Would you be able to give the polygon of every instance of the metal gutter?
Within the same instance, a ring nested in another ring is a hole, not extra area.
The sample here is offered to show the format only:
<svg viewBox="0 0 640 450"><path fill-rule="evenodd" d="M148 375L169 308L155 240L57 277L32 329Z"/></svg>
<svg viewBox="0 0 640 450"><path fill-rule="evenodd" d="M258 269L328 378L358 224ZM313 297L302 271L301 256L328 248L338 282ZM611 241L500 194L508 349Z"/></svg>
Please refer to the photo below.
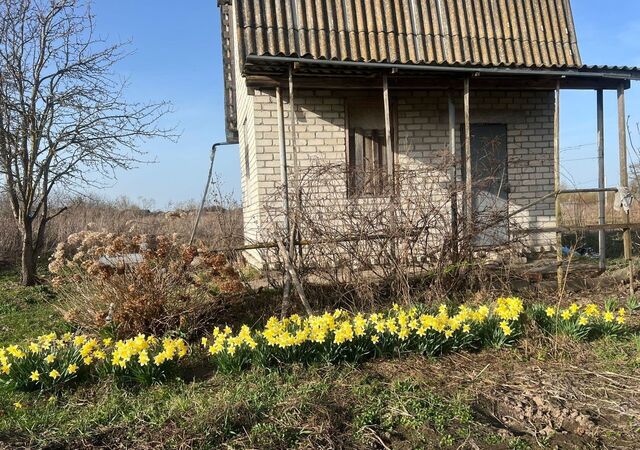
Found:
<svg viewBox="0 0 640 450"><path fill-rule="evenodd" d="M274 62L291 64L292 63L354 68L372 68L394 70L410 70L426 72L437 72L475 74L510 75L536 75L564 77L605 78L627 80L640 80L640 72L591 72L568 69L564 70L504 68L443 66L368 62L322 60L295 57L249 55L246 59L247 63L257 63Z"/></svg>

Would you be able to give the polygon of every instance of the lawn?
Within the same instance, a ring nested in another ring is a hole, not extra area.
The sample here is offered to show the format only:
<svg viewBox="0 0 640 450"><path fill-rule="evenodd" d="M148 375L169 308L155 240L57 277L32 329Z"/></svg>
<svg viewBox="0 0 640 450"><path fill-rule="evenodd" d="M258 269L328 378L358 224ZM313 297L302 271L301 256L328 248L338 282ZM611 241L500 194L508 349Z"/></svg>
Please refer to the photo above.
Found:
<svg viewBox="0 0 640 450"><path fill-rule="evenodd" d="M67 329L64 321L53 305L54 294L48 286L40 286L32 288L22 287L19 282L19 275L13 271L0 271L0 347L27 339L50 331L61 331Z"/></svg>
<svg viewBox="0 0 640 450"><path fill-rule="evenodd" d="M0 392L0 447L69 448L357 448L480 448L513 449L546 448L636 448L640 433L640 339L637 334L620 339L606 338L583 344L564 337L553 339L532 332L513 348L456 354L437 358L410 355L374 360L358 365L289 365L276 369L255 368L236 373L215 373L208 365L196 361L176 379L150 387L119 386L108 379L43 393ZM54 294L45 288L20 288L14 274L3 274L0 283L0 347L51 330L66 331L66 325L52 304Z"/></svg>

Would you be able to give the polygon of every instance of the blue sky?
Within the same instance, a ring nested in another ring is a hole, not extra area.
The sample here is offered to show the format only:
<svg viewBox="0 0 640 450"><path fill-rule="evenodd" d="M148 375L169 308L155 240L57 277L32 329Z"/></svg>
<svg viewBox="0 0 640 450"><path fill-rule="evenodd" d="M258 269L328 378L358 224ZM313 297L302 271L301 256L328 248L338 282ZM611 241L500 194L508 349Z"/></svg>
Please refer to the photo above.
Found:
<svg viewBox="0 0 640 450"><path fill-rule="evenodd" d="M166 209L176 204L198 198L201 194L207 171L211 143L224 140L223 82L222 76L219 14L216 0L97 0L94 6L99 34L112 40L132 40L135 53L118 66L118 71L130 81L129 97L134 100L169 100L176 110L171 118L182 134L178 143L159 141L149 142L142 147L155 162L128 172L119 172L113 186L100 192L106 199L125 195L134 200L153 199L157 209ZM573 0L572 4L583 61L588 64L640 65L640 2L625 0ZM562 91L561 137L563 174L567 183L591 188L597 184L595 91ZM614 93L605 93L605 122L607 184L614 187L618 182L616 99ZM240 167L237 146L230 146L219 150L215 168L225 191L240 196ZM627 94L627 111L633 123L640 120L640 89L635 85Z"/></svg>

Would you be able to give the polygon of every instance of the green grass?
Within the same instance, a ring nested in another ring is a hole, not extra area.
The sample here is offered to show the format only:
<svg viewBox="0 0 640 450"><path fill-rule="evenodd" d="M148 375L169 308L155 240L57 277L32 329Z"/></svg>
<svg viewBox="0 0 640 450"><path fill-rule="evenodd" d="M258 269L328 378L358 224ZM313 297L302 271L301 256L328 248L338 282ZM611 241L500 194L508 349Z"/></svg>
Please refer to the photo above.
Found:
<svg viewBox="0 0 640 450"><path fill-rule="evenodd" d="M435 393L426 383L407 378L388 380L369 376L367 372L344 366L332 367L293 368L282 371L251 370L234 376L218 374L206 380L189 383L180 380L140 390L121 389L108 382L52 396L11 394L0 400L0 407L8 413L0 418L0 440L15 446L41 447L46 446L73 448L87 442L108 447L124 442L135 448L154 447L174 448L187 443L190 448L218 448L223 445L239 448L283 449L300 447L307 448L375 448L381 439L392 448L396 445L412 448L454 448L464 442L470 434L481 435L489 432L486 425L475 420L470 400ZM12 406L15 401L23 402L25 409L17 410Z"/></svg>
<svg viewBox="0 0 640 450"><path fill-rule="evenodd" d="M0 272L0 346L18 342L52 331L60 331L68 329L59 313L53 306L54 294L52 290L45 286L25 287L21 286L18 273L11 271Z"/></svg>
<svg viewBox="0 0 640 450"><path fill-rule="evenodd" d="M478 400L476 388L494 373L497 386L511 378L512 367L528 364L523 351L515 348L496 352L457 355L454 364L440 366L441 373L429 369L449 358L431 359L415 355L402 358L373 361L359 366L314 364L305 367L293 364L280 369L257 368L235 373L214 373L209 365L196 361L178 378L161 385L134 388L120 386L109 378L93 383L80 384L58 391L23 393L0 388L0 447L63 448L93 447L114 448L248 448L273 449L296 448L410 448L414 449L461 448L483 448L520 450L539 448L535 437L507 430L489 418ZM53 306L54 293L45 287L21 288L16 273L2 273L0 277L0 346L21 341L48 331L64 331L67 327ZM640 336L632 335L623 340L610 338L582 344L580 348L610 371L629 370L632 375L640 366ZM573 448L553 443L553 436L546 448ZM475 369L462 376L467 364L475 365ZM611 431L610 445L621 435ZM25 407L16 410L14 402L19 402ZM535 360L531 363L538 367L545 363ZM548 359L553 359L550 346ZM583 440L575 448L582 448Z"/></svg>

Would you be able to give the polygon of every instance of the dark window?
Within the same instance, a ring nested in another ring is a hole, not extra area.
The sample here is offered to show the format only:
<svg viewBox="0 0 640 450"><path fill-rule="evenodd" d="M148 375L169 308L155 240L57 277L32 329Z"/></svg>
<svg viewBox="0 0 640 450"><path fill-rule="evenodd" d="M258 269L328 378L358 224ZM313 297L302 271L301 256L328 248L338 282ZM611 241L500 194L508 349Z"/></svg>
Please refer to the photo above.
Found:
<svg viewBox="0 0 640 450"><path fill-rule="evenodd" d="M348 134L348 192L350 197L383 196L388 190L388 170L389 166L386 143L384 112L384 107L381 93L380 100L375 99L369 100L360 100L348 103Z"/></svg>

